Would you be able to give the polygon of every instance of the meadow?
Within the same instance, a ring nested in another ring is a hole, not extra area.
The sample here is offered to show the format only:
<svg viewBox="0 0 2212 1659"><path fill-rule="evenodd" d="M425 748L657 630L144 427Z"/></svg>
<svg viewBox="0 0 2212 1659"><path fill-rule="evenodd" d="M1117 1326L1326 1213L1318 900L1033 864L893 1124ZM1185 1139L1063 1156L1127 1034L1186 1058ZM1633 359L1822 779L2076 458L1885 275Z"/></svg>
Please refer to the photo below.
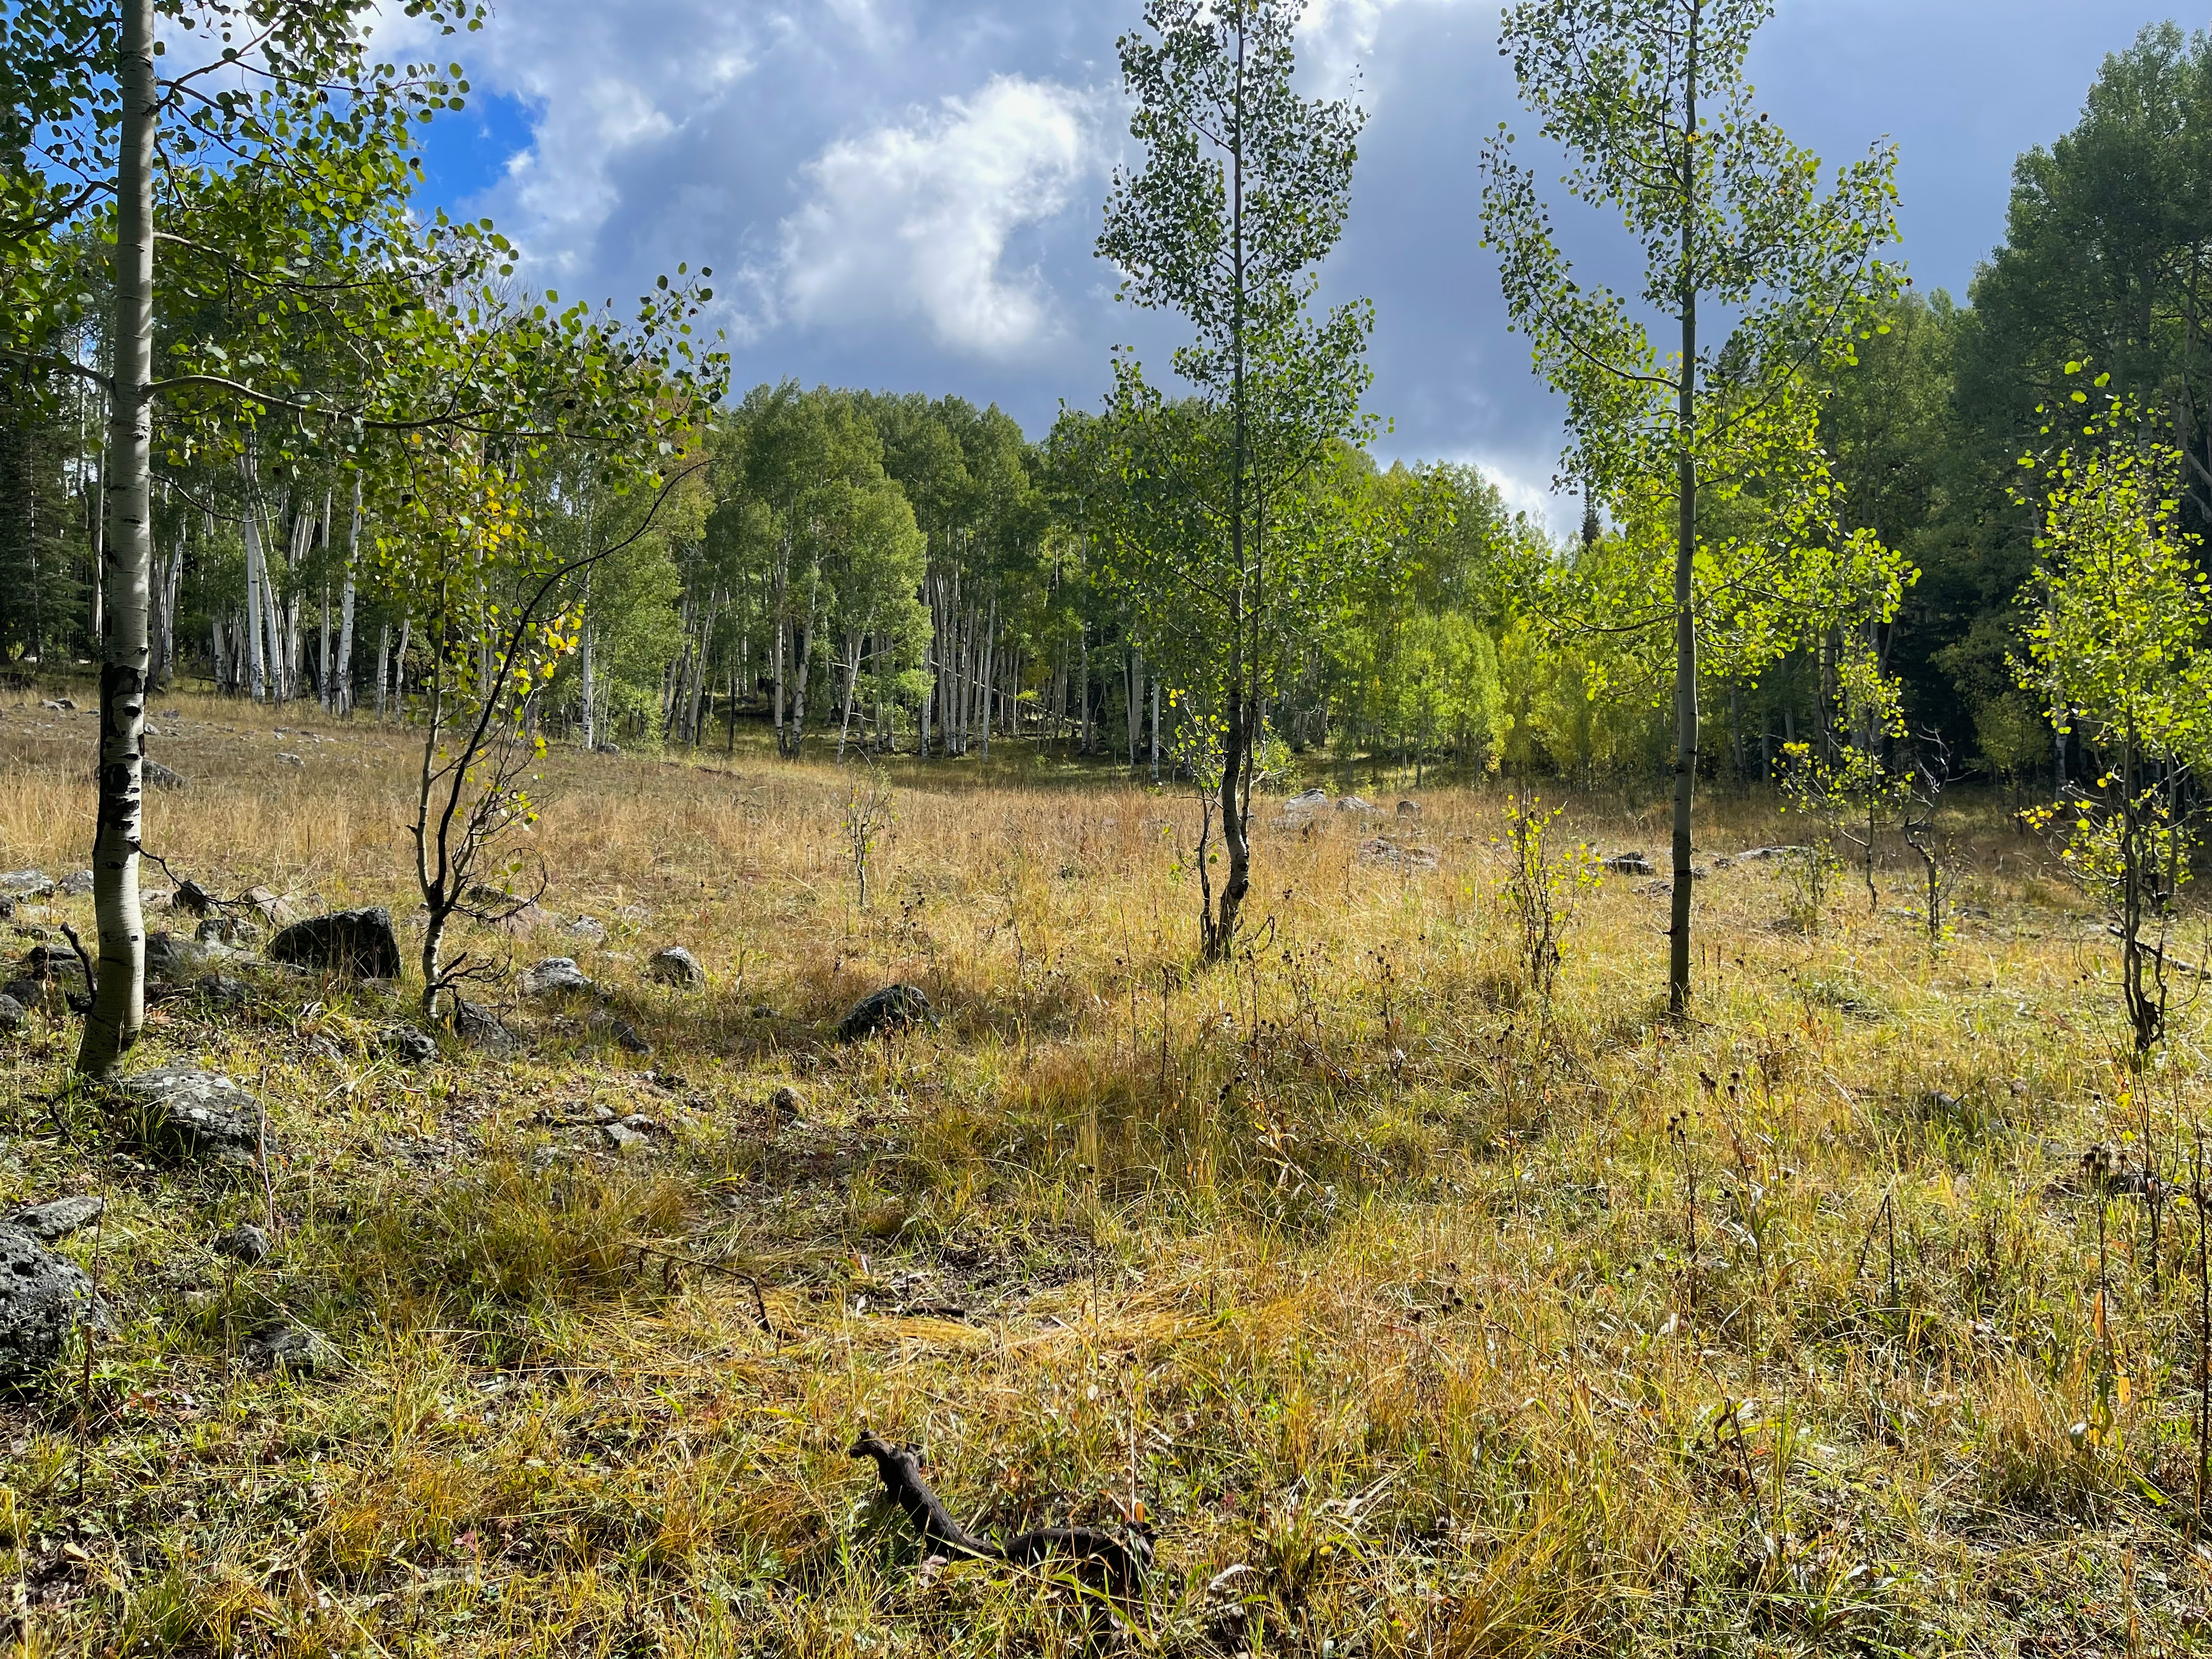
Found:
<svg viewBox="0 0 2212 1659"><path fill-rule="evenodd" d="M1261 809L1245 946L1222 967L1198 963L1189 797L1014 744L978 761L886 763L892 811L860 906L845 822L861 768L780 762L751 740L694 757L547 752L523 879L547 878L536 927L472 927L464 943L508 975L477 989L526 1043L409 1065L388 1050L415 993L240 965L247 1001L161 1000L130 1070L186 1059L232 1074L266 1104L269 1180L230 1182L145 1157L106 1093L70 1078L76 1021L55 1009L0 1046L0 1200L101 1194L106 1217L61 1248L95 1275L115 1316L41 1393L0 1406L9 1654L589 1656L1066 1654L1385 1656L2185 1653L2212 1644L2203 1512L2203 1226L2188 1172L2204 1109L2204 1019L2180 973L2173 1032L2148 1069L2131 1070L2105 926L1994 793L1949 807L1960 915L1941 949L1912 916L1917 866L1895 847L1807 921L1773 861L1733 855L1806 833L1768 799L1709 793L1701 825L1697 1018L1664 1019L1665 902L1641 877L1608 874L1574 918L1554 993L1531 985L1504 884L1507 787L1436 787L1316 761L1310 780L1377 811ZM405 823L416 746L405 729L185 694L156 701L149 751L190 782L149 796L147 890L269 888L297 913L382 902L416 940ZM1157 1557L1142 1595L1111 1603L1045 1568L932 1563L850 1445L863 1429L915 1446L952 1514L979 1532L1144 1516ZM90 836L92 715L0 703L0 866L76 869ZM1664 865L1663 781L1566 795L1559 834ZM834 1029L856 997L900 981L926 990L936 1024L848 1043ZM335 1357L310 1375L255 1369L241 1337L279 1316L326 1334ZM512 971L572 955L597 995L526 1000ZM269 1259L238 1267L210 1242L235 1222L275 1223ZM17 952L91 911L69 897L18 910ZM669 944L697 955L703 989L652 982L644 961ZM653 1053L620 1048L595 1011L634 1025Z"/></svg>

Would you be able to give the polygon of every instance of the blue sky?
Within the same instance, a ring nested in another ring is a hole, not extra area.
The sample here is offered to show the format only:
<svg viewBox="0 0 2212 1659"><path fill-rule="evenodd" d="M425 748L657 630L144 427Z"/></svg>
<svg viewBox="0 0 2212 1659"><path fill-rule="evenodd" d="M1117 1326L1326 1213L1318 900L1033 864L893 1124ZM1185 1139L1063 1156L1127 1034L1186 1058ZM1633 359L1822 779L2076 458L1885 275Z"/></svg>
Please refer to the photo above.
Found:
<svg viewBox="0 0 2212 1659"><path fill-rule="evenodd" d="M1137 21L1139 1L929 0L508 0L467 49L472 107L434 126L428 162L433 200L493 217L529 252L531 276L571 296L627 299L679 261L712 265L740 386L777 378L961 395L1000 404L1035 434L1062 402L1094 404L1116 342L1164 360L1176 330L1114 301L1112 274L1091 256L1109 173L1128 145L1115 78L1114 38ZM1557 407L1504 328L1492 261L1480 249L1474 159L1484 137L1518 111L1495 40L1497 0L1322 0L1308 10L1303 64L1315 88L1352 88L1370 112L1347 235L1324 276L1328 295L1368 295L1376 306L1372 408L1393 422L1385 454L1480 462L1523 505L1540 506L1559 444ZM1962 292L2001 235L2013 158L2069 127L2103 57L2174 10L2144 0L1781 0L1751 63L1761 101L1796 139L1835 163L1886 136L1899 145L1905 255L1918 287ZM1601 275L1609 252L1601 236L1588 250Z"/></svg>

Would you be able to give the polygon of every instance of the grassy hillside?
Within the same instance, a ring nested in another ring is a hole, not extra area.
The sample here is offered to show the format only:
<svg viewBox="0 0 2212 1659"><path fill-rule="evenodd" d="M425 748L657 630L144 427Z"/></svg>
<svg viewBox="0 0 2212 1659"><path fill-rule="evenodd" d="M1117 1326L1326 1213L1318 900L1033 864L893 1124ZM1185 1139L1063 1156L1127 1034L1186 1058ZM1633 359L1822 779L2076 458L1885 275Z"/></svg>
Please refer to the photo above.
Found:
<svg viewBox="0 0 2212 1659"><path fill-rule="evenodd" d="M748 754L695 764L554 752L527 857L550 878L538 932L466 939L501 964L572 955L654 1052L624 1052L586 999L534 1003L489 988L528 1049L404 1065L384 1047L413 995L246 967L247 1003L161 1002L134 1067L191 1059L257 1091L276 1150L264 1188L147 1158L104 1097L69 1082L75 1024L58 1014L0 1043L0 1200L105 1194L106 1219L60 1248L96 1274L117 1320L39 1396L6 1405L0 1538L13 1654L432 1655L1391 1654L2183 1653L2212 1642L2197 1510L2200 1236L2185 1191L2145 1201L2141 1149L2174 1177L2203 1112L2202 1018L2187 1008L2157 1070L2127 1074L2109 941L1994 803L1963 810L1960 935L1933 955L1910 916L1908 871L1885 867L1879 907L1845 881L1816 932L1794 925L1773 865L1717 858L1802 832L1759 807L1716 805L1704 833L1698 1023L1662 1023L1664 900L1609 876L1569 935L1556 1000L1531 996L1500 896L1504 794L1422 791L1418 817L1333 811L1260 828L1250 945L1229 969L1198 969L1185 801L1059 764L899 764L870 908L858 909L842 821L854 774ZM408 945L407 733L185 696L161 702L149 750L191 781L150 798L149 842L173 870L226 894L262 884L299 909L388 903ZM1158 1564L1143 1601L1113 1612L1033 1571L972 1560L931 1568L849 1446L862 1427L914 1444L955 1516L988 1532L1146 1509ZM91 715L0 706L0 866L74 869L89 840ZM855 996L898 980L926 988L939 1025L848 1045L831 1028ZM1662 818L1610 797L1571 801L1565 825L1606 851L1663 848ZM256 1369L244 1338L280 1316L326 1334L337 1358L313 1376ZM274 1219L274 1253L240 1269L209 1248L223 1226ZM680 943L708 969L702 991L650 983L646 957ZM58 899L16 931L89 922L89 900Z"/></svg>

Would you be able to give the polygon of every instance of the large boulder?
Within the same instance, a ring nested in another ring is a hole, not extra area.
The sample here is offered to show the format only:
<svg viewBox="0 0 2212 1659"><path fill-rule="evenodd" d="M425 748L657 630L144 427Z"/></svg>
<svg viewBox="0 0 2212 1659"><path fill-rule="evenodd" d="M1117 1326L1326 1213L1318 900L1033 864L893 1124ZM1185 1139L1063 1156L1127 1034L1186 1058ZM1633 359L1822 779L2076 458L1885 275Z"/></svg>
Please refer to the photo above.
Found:
<svg viewBox="0 0 2212 1659"><path fill-rule="evenodd" d="M35 1382L64 1355L70 1336L80 1323L105 1324L106 1310L87 1275L74 1264L52 1252L28 1232L16 1226L0 1225L0 1383L15 1389Z"/></svg>
<svg viewBox="0 0 2212 1659"><path fill-rule="evenodd" d="M15 1033L22 1030L27 1023L27 1012L25 1006L13 996L0 991L0 1033Z"/></svg>
<svg viewBox="0 0 2212 1659"><path fill-rule="evenodd" d="M707 979L703 969L690 951L679 945L656 951L646 963L647 976L659 982L687 988L702 986Z"/></svg>
<svg viewBox="0 0 2212 1659"><path fill-rule="evenodd" d="M23 869L12 872L0 872L0 894L13 898L42 898L49 896L55 891L55 883L40 870Z"/></svg>
<svg viewBox="0 0 2212 1659"><path fill-rule="evenodd" d="M331 913L293 923L277 933L266 948L269 959L355 977L387 979L400 977L402 957L389 911L381 906Z"/></svg>
<svg viewBox="0 0 2212 1659"><path fill-rule="evenodd" d="M125 1079L118 1089L137 1111L137 1137L152 1151L175 1158L232 1170L251 1170L258 1165L262 1137L262 1105L253 1095L226 1075L177 1063Z"/></svg>
<svg viewBox="0 0 2212 1659"><path fill-rule="evenodd" d="M855 1041L887 1030L918 1023L929 1023L933 1018L933 1007L921 988L909 984L896 984L882 988L858 1000L838 1024L838 1035L843 1041Z"/></svg>

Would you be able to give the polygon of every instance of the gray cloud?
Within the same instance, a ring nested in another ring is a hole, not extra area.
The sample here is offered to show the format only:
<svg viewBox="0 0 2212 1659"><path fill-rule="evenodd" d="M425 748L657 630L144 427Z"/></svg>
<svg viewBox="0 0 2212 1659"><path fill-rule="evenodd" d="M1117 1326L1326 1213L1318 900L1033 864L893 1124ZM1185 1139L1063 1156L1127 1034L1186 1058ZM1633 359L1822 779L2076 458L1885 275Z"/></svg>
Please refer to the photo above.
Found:
<svg viewBox="0 0 2212 1659"><path fill-rule="evenodd" d="M523 101L532 141L479 203L529 250L538 275L588 297L632 295L679 260L715 266L741 383L777 377L951 392L999 402L1036 432L1063 400L1089 404L1105 385L1107 347L1121 341L1162 358L1178 336L1172 319L1136 315L1113 301L1113 275L1090 256L1108 171L1127 143L1115 82L1114 37L1137 22L1135 0L957 4L927 0L828 0L787 5L684 0L536 0L507 7L465 48L477 84ZM1323 281L1328 298L1365 293L1376 302L1375 408L1395 422L1384 453L1474 460L1531 506L1542 504L1559 445L1557 404L1530 374L1523 343L1505 332L1492 260L1480 250L1474 163L1481 140L1516 108L1495 43L1495 0L1316 0L1307 17L1304 62L1314 90L1352 91L1370 111L1350 228ZM1838 161L1886 133L1900 142L1907 248L1922 285L1960 288L2001 231L2013 155L2069 126L2100 58L2164 12L2144 0L1785 0L1753 59L1764 101L1797 138ZM1589 244L1601 276L1619 251L1601 235Z"/></svg>

